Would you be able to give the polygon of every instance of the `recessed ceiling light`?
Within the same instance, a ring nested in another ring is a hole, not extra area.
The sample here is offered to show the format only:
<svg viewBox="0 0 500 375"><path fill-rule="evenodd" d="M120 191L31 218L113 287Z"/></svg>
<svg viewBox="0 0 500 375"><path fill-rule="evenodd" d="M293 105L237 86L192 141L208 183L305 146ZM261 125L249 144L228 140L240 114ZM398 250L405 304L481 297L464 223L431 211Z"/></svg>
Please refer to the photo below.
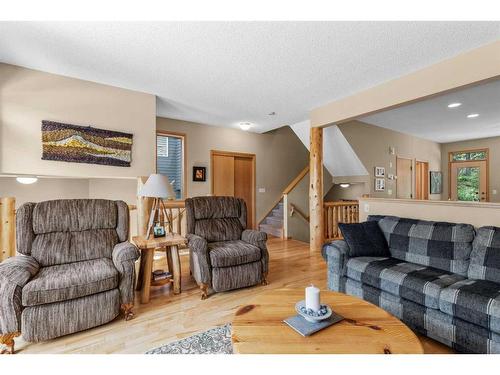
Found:
<svg viewBox="0 0 500 375"><path fill-rule="evenodd" d="M348 183L341 183L340 186L342 188L346 188L350 187L350 184Z"/></svg>
<svg viewBox="0 0 500 375"><path fill-rule="evenodd" d="M240 122L239 125L242 130L247 131L252 127L252 124L249 122Z"/></svg>
<svg viewBox="0 0 500 375"><path fill-rule="evenodd" d="M472 114L467 115L467 118L475 118L479 116L480 115L476 113L472 113Z"/></svg>
<svg viewBox="0 0 500 375"><path fill-rule="evenodd" d="M33 183L37 182L38 178L35 176L18 176L17 178L16 176L16 181L22 184L33 184Z"/></svg>
<svg viewBox="0 0 500 375"><path fill-rule="evenodd" d="M458 107L462 105L462 103L456 102L454 103L450 103L448 106L448 108L454 108Z"/></svg>

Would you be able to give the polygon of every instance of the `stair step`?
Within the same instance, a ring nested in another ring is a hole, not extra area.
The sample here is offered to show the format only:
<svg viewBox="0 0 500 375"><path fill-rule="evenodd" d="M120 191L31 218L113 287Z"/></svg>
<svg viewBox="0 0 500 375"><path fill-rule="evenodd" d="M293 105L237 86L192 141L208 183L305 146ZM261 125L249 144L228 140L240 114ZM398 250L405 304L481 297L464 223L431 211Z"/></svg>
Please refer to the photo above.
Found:
<svg viewBox="0 0 500 375"><path fill-rule="evenodd" d="M260 224L259 229L264 232L270 235L271 235L282 238L283 229L269 224Z"/></svg>
<svg viewBox="0 0 500 375"><path fill-rule="evenodd" d="M269 216L265 219L264 224L269 224L280 227L283 227L283 218L281 215L280 217L274 216Z"/></svg>
<svg viewBox="0 0 500 375"><path fill-rule="evenodd" d="M271 211L273 217L283 217L283 209L273 209L272 212Z"/></svg>

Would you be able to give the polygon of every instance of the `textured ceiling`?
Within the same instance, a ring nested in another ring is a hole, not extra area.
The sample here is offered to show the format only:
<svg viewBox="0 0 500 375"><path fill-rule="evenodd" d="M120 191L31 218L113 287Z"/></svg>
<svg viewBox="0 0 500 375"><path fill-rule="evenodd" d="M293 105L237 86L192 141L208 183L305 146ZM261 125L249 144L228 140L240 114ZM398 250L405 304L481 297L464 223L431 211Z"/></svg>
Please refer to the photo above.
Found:
<svg viewBox="0 0 500 375"><path fill-rule="evenodd" d="M311 109L466 51L500 38L500 22L200 22L113 22L95 23L53 22L0 22L0 61L64 75L146 92L157 95L157 115L221 126L233 126L242 120L255 123L254 131L261 132L307 119ZM269 112L276 112L276 116L269 116Z"/></svg>
<svg viewBox="0 0 500 375"><path fill-rule="evenodd" d="M361 121L375 125L424 138L441 143L500 136L500 80L471 87L398 108L362 118ZM456 108L447 108L448 104L459 102L463 104ZM467 118L467 114L478 113L478 118Z"/></svg>

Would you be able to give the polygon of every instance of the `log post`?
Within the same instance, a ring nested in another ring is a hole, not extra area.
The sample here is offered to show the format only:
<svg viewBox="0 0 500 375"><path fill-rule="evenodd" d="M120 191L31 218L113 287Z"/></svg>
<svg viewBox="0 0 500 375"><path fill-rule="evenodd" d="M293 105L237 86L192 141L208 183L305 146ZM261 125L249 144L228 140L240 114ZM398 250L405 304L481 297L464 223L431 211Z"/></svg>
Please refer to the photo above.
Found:
<svg viewBox="0 0 500 375"><path fill-rule="evenodd" d="M150 215L151 210L153 201L154 198L137 196L137 234L140 236L145 236L147 232ZM142 187L146 182L149 177L140 176L137 180L137 192L139 192Z"/></svg>
<svg viewBox="0 0 500 375"><path fill-rule="evenodd" d="M309 197L310 225L310 250L320 252L323 244L324 231L323 210L323 129L318 127L311 127L310 134L310 174Z"/></svg>
<svg viewBox="0 0 500 375"><path fill-rule="evenodd" d="M2 197L0 200L0 261L4 260L15 255L15 197Z"/></svg>

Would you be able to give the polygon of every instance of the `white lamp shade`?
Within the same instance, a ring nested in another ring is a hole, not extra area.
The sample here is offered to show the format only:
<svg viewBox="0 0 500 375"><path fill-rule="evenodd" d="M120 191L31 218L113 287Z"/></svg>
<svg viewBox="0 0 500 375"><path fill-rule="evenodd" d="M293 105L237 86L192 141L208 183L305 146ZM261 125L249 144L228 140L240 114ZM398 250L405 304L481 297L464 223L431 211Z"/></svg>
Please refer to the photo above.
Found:
<svg viewBox="0 0 500 375"><path fill-rule="evenodd" d="M169 181L167 176L159 174L152 174L140 190L138 194L140 196L159 198L175 198L175 193L172 186Z"/></svg>

